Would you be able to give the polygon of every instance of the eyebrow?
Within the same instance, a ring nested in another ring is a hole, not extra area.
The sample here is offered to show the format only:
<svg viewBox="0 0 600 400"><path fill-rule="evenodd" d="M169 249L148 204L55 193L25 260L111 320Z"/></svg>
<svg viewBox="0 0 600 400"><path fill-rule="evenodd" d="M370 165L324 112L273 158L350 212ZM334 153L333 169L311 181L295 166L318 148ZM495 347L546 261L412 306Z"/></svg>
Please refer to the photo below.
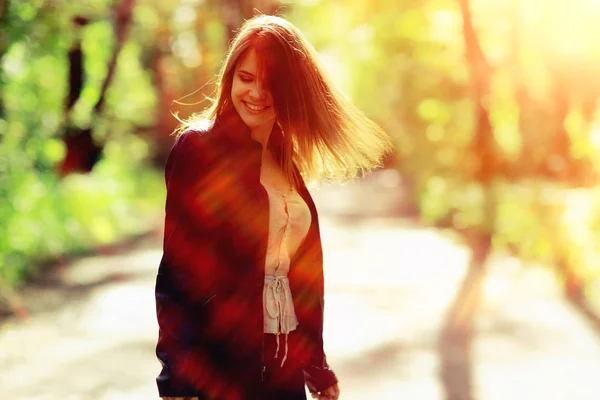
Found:
<svg viewBox="0 0 600 400"><path fill-rule="evenodd" d="M239 69L238 72L243 73L249 75L253 77L255 77L255 75L243 69Z"/></svg>

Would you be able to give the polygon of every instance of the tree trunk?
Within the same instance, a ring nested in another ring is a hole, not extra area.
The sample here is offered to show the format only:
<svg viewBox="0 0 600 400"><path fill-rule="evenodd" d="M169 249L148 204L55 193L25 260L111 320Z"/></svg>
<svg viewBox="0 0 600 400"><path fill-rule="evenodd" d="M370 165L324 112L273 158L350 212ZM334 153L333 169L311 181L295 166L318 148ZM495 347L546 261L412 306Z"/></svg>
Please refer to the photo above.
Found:
<svg viewBox="0 0 600 400"><path fill-rule="evenodd" d="M481 184L485 193L484 206L484 222L482 228L467 234L467 242L470 246L472 253L467 274L446 317L440 337L439 347L441 368L440 373L447 400L472 400L471 353L475 316L481 301L482 286L486 271L485 265L490 254L492 233L495 219L495 197L493 191L493 179L497 171L495 145L489 113L485 106L486 98L489 94L491 69L486 61L473 26L468 0L458 0L463 20L463 35L465 43L466 57L470 70L475 110L475 136L472 147L474 165L473 178Z"/></svg>
<svg viewBox="0 0 600 400"><path fill-rule="evenodd" d="M92 113L90 120L90 126L82 129L71 126L67 116L65 123L66 127L62 137L66 148L66 152L65 157L59 167L59 175L63 177L73 172L79 172L86 173L90 172L101 156L103 148L103 144L99 144L94 141L92 133L95 120L101 113L104 107L106 94L114 76L120 52L126 40L131 25L133 8L135 4L135 0L123 0L121 4L117 5L114 10L115 30L116 43L111 60L109 61L108 72L101 86L99 98L94 107Z"/></svg>

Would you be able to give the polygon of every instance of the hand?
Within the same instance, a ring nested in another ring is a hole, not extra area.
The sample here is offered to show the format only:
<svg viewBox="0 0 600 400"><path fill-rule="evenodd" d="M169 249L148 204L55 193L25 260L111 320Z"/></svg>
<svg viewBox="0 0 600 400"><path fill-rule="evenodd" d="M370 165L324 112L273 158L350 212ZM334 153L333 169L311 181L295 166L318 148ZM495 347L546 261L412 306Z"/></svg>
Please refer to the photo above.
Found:
<svg viewBox="0 0 600 400"><path fill-rule="evenodd" d="M311 393L311 397L318 400L338 400L340 393L339 387L337 383L324 390L319 393Z"/></svg>

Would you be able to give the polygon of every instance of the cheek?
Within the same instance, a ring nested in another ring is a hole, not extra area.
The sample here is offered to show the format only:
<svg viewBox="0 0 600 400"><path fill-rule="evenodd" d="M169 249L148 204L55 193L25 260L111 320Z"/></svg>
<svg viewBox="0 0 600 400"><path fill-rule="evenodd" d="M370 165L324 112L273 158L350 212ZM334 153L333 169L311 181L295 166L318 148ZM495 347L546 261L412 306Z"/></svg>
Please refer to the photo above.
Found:
<svg viewBox="0 0 600 400"><path fill-rule="evenodd" d="M238 81L239 80L234 80L232 87L231 94L232 98L240 97L244 94L245 88L244 89L244 84Z"/></svg>

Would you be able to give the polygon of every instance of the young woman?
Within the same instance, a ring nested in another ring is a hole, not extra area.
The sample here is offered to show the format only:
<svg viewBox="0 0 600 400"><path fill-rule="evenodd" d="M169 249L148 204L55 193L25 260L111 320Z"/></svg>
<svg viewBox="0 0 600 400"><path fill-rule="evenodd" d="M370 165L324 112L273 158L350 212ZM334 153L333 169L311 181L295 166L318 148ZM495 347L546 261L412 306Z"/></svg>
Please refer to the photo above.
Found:
<svg viewBox="0 0 600 400"><path fill-rule="evenodd" d="M380 128L361 113L330 83L318 61L317 53L297 28L283 18L259 15L245 23L232 43L220 73L219 86L212 107L183 123L168 159L165 170L167 191L164 248L156 283L156 304L160 331L156 351L163 368L157 379L159 394L163 399L183 398L221 400L286 400L305 399L305 383L315 398L336 400L340 394L337 378L326 362L322 338L324 301L323 261L317 211L304 180L347 180L379 165L384 154L392 145Z"/></svg>

